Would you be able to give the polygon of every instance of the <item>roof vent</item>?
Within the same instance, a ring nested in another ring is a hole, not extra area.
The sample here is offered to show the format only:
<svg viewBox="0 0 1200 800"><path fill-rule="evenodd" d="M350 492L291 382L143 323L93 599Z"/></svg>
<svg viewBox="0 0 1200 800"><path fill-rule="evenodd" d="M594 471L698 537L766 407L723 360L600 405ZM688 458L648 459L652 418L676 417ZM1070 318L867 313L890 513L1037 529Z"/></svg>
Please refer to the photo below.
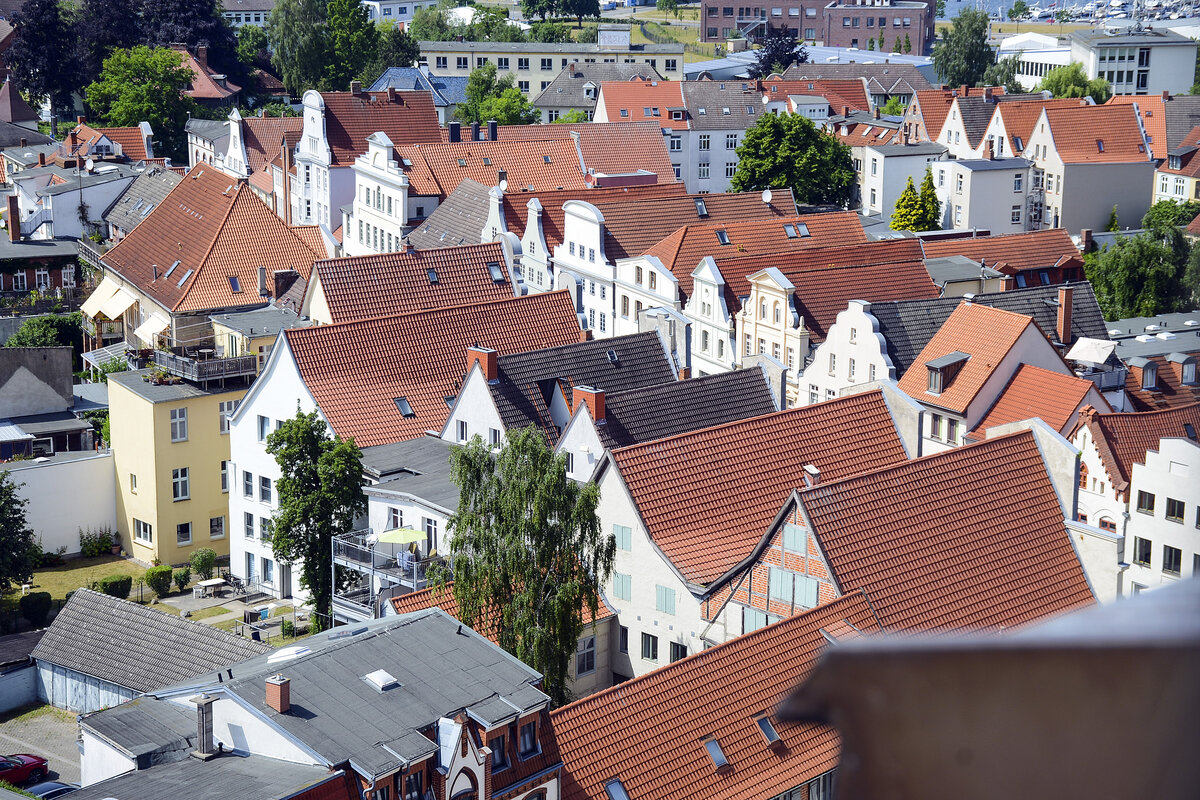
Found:
<svg viewBox="0 0 1200 800"><path fill-rule="evenodd" d="M805 484L808 486L814 486L818 484L820 479L820 469L811 463L803 466Z"/></svg>
<svg viewBox="0 0 1200 800"><path fill-rule="evenodd" d="M363 676L363 680L370 684L379 692L383 692L389 689L396 688L400 686L396 678L385 670L379 669Z"/></svg>
<svg viewBox="0 0 1200 800"><path fill-rule="evenodd" d="M1193 327L1199 324L1196 320L1185 320L1182 324L1185 326Z"/></svg>
<svg viewBox="0 0 1200 800"><path fill-rule="evenodd" d="M1144 343L1154 341L1154 336L1149 334L1142 334L1135 337L1136 341Z"/></svg>
<svg viewBox="0 0 1200 800"><path fill-rule="evenodd" d="M1164 331L1156 334L1156 338L1163 340L1172 340L1177 338L1176 334L1172 332L1168 331Z"/></svg>

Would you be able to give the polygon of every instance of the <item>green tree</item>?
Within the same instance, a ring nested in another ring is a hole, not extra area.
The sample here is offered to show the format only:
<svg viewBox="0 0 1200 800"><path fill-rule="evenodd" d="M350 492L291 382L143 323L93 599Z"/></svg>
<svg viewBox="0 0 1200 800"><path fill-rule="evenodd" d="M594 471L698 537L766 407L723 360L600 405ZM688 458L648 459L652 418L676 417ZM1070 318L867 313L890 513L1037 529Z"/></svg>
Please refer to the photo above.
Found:
<svg viewBox="0 0 1200 800"><path fill-rule="evenodd" d="M556 4L555 0L520 0L520 8L523 16L527 19L538 17L544 22L548 16L553 15L556 9Z"/></svg>
<svg viewBox="0 0 1200 800"><path fill-rule="evenodd" d="M925 231L940 230L942 226L941 204L938 199L932 175L931 167L927 168L921 184L920 195L920 203L922 215L921 222Z"/></svg>
<svg viewBox="0 0 1200 800"><path fill-rule="evenodd" d="M1018 78L1019 56L1014 55L999 60L984 71L983 84L987 86L999 86L1004 88L1008 95L1024 93L1025 91Z"/></svg>
<svg viewBox="0 0 1200 800"><path fill-rule="evenodd" d="M952 86L966 85L974 86L982 80L985 72L995 61L995 55L988 42L989 19L987 13L980 10L964 9L952 21L950 29L944 32L943 37L933 48L933 61L936 72L943 82ZM906 52L911 52L911 46L906 37Z"/></svg>
<svg viewBox="0 0 1200 800"><path fill-rule="evenodd" d="M530 42L553 43L567 43L572 41L570 29L562 23L538 22L532 24L528 37Z"/></svg>
<svg viewBox="0 0 1200 800"><path fill-rule="evenodd" d="M910 37L906 31L904 38L903 52L906 54L910 54L912 51L912 47Z"/></svg>
<svg viewBox="0 0 1200 800"><path fill-rule="evenodd" d="M132 47L142 43L141 19L140 15L142 0L81 0L74 16L74 28L78 46L81 74L80 86L90 82L100 75L104 60L114 49ZM97 24L97 20L104 20L104 24Z"/></svg>
<svg viewBox="0 0 1200 800"><path fill-rule="evenodd" d="M878 37L878 51L884 51L885 39L884 31L881 25Z"/></svg>
<svg viewBox="0 0 1200 800"><path fill-rule="evenodd" d="M675 15L676 19L680 19L681 13L677 0L657 0L656 5L656 9L667 14Z"/></svg>
<svg viewBox="0 0 1200 800"><path fill-rule="evenodd" d="M1184 269L1183 282L1185 296L1182 300L1181 307L1188 309L1200 308L1200 244L1193 244Z"/></svg>
<svg viewBox="0 0 1200 800"><path fill-rule="evenodd" d="M523 42L527 40L523 31L511 22L505 10L487 6L476 6L474 13L473 20L469 28L468 39L476 41L505 42Z"/></svg>
<svg viewBox="0 0 1200 800"><path fill-rule="evenodd" d="M1016 21L1026 18L1030 12L1029 7L1024 0L1016 0L1011 8L1007 11L1007 18L1011 21Z"/></svg>
<svg viewBox="0 0 1200 800"><path fill-rule="evenodd" d="M77 313L63 315L46 315L29 318L4 342L7 347L40 347L77 346L81 340L81 316Z"/></svg>
<svg viewBox="0 0 1200 800"><path fill-rule="evenodd" d="M539 114L516 86L511 73L497 79L497 67L489 63L471 72L465 90L466 102L457 106L456 114L460 121L467 123L494 120L503 125L532 124L538 122Z"/></svg>
<svg viewBox="0 0 1200 800"><path fill-rule="evenodd" d="M867 38L867 51L875 51L875 38Z"/></svg>
<svg viewBox="0 0 1200 800"><path fill-rule="evenodd" d="M333 537L353 530L356 518L366 511L366 500L361 489L363 478L360 451L352 439L331 438L327 426L316 410L306 415L298 411L295 417L286 421L267 437L267 452L277 460L281 476L277 482L278 508L274 516L273 553L277 561L298 563L300 567L300 585L308 591L313 608L324 615L330 612L333 588L330 569ZM319 618L314 616L314 623L319 627Z"/></svg>
<svg viewBox="0 0 1200 800"><path fill-rule="evenodd" d="M412 22L409 25L409 32L416 41L451 41L457 33L455 26L451 24L444 8L427 7L415 10Z"/></svg>
<svg viewBox="0 0 1200 800"><path fill-rule="evenodd" d="M179 42L193 49L199 45L207 45L209 63L232 75L237 66L235 33L225 20L219 0L142 0L142 36L137 43L155 47L168 47Z"/></svg>
<svg viewBox="0 0 1200 800"><path fill-rule="evenodd" d="M1111 95L1111 87L1104 78L1088 79L1080 62L1073 63L1049 70L1044 76L1037 88L1038 91L1049 91L1055 98L1091 97L1097 105L1105 103Z"/></svg>
<svg viewBox="0 0 1200 800"><path fill-rule="evenodd" d="M1121 230L1118 212L1118 206L1114 205L1110 213L1109 219L1105 229L1108 232L1117 232Z"/></svg>
<svg viewBox="0 0 1200 800"><path fill-rule="evenodd" d="M554 124L579 124L589 122L587 112L577 109L573 109L561 114L554 122Z"/></svg>
<svg viewBox="0 0 1200 800"><path fill-rule="evenodd" d="M906 111L906 107L899 97L894 95L889 98L885 105L880 108L881 115L898 116L903 116Z"/></svg>
<svg viewBox="0 0 1200 800"><path fill-rule="evenodd" d="M461 620L470 626L494 618L502 648L545 675L544 689L558 705L570 700L566 683L579 636L584 630L583 611L586 607L593 617L598 612L601 588L611 574L616 549L614 536L603 533L596 511L600 495L594 482L582 486L566 477L566 456L554 454L542 432L533 426L509 432L498 456L478 436L451 451L451 474L460 491L459 506L450 519L452 568L453 588Z"/></svg>
<svg viewBox="0 0 1200 800"><path fill-rule="evenodd" d="M904 188L896 201L889 227L894 230L920 231L924 229L922 225L923 211L920 198L910 175Z"/></svg>
<svg viewBox="0 0 1200 800"><path fill-rule="evenodd" d="M935 14L937 19L941 19L945 17L946 7L945 9L946 0L936 0L935 10Z"/></svg>
<svg viewBox="0 0 1200 800"><path fill-rule="evenodd" d="M268 40L272 51L272 62L288 92L294 96L302 94L306 89L315 88L320 84L328 51L326 36L326 4L321 0L277 0L269 16L267 27Z"/></svg>
<svg viewBox="0 0 1200 800"><path fill-rule="evenodd" d="M299 115L297 111L289 104L280 102L272 102L261 107L264 116L285 117L295 117Z"/></svg>
<svg viewBox="0 0 1200 800"><path fill-rule="evenodd" d="M731 192L755 191L771 188L791 188L797 203L848 205L853 198L856 181L850 148L831 135L818 130L810 120L799 114L777 115L764 113L747 133L737 151L739 160L736 172L731 182Z"/></svg>
<svg viewBox="0 0 1200 800"><path fill-rule="evenodd" d="M17 586L31 579L34 567L31 556L31 549L34 544L34 531L26 524L26 506L28 501L20 496L17 490L25 484L17 484L7 470L0 473L0 595L7 594Z"/></svg>
<svg viewBox="0 0 1200 800"><path fill-rule="evenodd" d="M560 12L567 16L575 17L577 20L577 27L582 29L582 21L584 17L597 18L600 16L600 11L599 0L561 0L558 4L558 8Z"/></svg>
<svg viewBox="0 0 1200 800"><path fill-rule="evenodd" d="M194 78L191 68L183 66L181 54L166 48L139 47L116 50L106 59L99 79L86 88L87 103L106 126L118 127L137 126L141 120L147 121L159 136L167 154L179 160L186 160L186 143L184 137L184 126L197 107L192 98L183 94Z"/></svg>
<svg viewBox="0 0 1200 800"><path fill-rule="evenodd" d="M15 30L11 44L4 56L14 81L35 103L49 99L55 113L61 113L72 106L71 94L80 87L80 63L75 28L70 24L63 7L58 0L25 0L12 20Z"/></svg>
<svg viewBox="0 0 1200 800"><path fill-rule="evenodd" d="M259 60L260 56L268 52L269 43L266 31L263 27L256 25L243 25L238 29L236 51L238 60L248 66L252 66Z"/></svg>
<svg viewBox="0 0 1200 800"><path fill-rule="evenodd" d="M598 25L592 25L578 31L575 40L578 43L588 43L595 44L598 40Z"/></svg>
<svg viewBox="0 0 1200 800"><path fill-rule="evenodd" d="M191 568L198 576L202 580L208 580L212 578L215 566L217 556L215 551L210 548L200 548L191 555L189 561Z"/></svg>
<svg viewBox="0 0 1200 800"><path fill-rule="evenodd" d="M1193 276L1188 274L1191 261L1186 241L1178 228L1164 231L1152 231L1121 239L1111 246L1085 257L1085 272L1095 291L1098 302L1106 320L1136 316L1149 316L1183 310L1188 307L1196 289Z"/></svg>
<svg viewBox="0 0 1200 800"><path fill-rule="evenodd" d="M1200 201L1190 200L1182 204L1171 200L1163 200L1152 205L1143 218L1141 224L1144 229L1160 229L1187 226L1200 212Z"/></svg>
<svg viewBox="0 0 1200 800"><path fill-rule="evenodd" d="M377 53L360 77L365 85L371 85L390 67L410 67L417 63L419 56L419 45L413 37L399 25L392 23L387 23L380 26L379 43Z"/></svg>
<svg viewBox="0 0 1200 800"><path fill-rule="evenodd" d="M1071 21L1071 14L1069 10L1065 9L1060 9L1055 12L1054 17L1055 21L1059 24L1060 30L1060 36L1062 32L1063 27L1066 23Z"/></svg>
<svg viewBox="0 0 1200 800"><path fill-rule="evenodd" d="M773 73L781 73L794 63L803 63L807 61L807 49L790 35L785 28L772 28L767 32L762 45L756 52L754 65L751 69L752 77L764 78Z"/></svg>
<svg viewBox="0 0 1200 800"><path fill-rule="evenodd" d="M347 89L351 80L357 78L377 56L379 48L379 29L371 21L366 7L356 0L329 0L326 12L327 20L326 41L328 50L321 85L326 90L343 91Z"/></svg>

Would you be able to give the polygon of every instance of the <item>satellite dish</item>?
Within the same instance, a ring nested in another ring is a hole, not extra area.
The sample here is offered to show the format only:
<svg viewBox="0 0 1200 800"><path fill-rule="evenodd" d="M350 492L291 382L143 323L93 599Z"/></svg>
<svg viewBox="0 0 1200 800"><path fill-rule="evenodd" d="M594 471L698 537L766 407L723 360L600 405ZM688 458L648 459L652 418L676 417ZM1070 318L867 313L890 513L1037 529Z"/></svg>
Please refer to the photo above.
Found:
<svg viewBox="0 0 1200 800"><path fill-rule="evenodd" d="M94 167L94 160L89 157L85 163L85 167L86 171L91 172Z"/></svg>
<svg viewBox="0 0 1200 800"><path fill-rule="evenodd" d="M770 189L767 189L762 192L761 197L763 204L770 204L773 197L773 195Z"/></svg>
<svg viewBox="0 0 1200 800"><path fill-rule="evenodd" d="M507 179L499 181L499 187L502 192L506 192L508 187L508 183Z"/></svg>

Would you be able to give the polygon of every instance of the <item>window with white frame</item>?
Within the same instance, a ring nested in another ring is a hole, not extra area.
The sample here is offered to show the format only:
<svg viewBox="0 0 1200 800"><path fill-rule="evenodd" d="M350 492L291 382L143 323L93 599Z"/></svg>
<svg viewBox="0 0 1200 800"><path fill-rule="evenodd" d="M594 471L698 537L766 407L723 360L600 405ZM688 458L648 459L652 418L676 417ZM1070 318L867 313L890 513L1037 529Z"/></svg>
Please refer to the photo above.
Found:
<svg viewBox="0 0 1200 800"><path fill-rule="evenodd" d="M220 466L220 484L222 493L228 493L229 489L229 460L222 460Z"/></svg>
<svg viewBox="0 0 1200 800"><path fill-rule="evenodd" d="M580 638L577 648L576 659L576 677L588 674L595 671L595 666L596 644L594 635Z"/></svg>
<svg viewBox="0 0 1200 800"><path fill-rule="evenodd" d="M259 501L270 504L272 501L272 480L266 476L260 476L259 481Z"/></svg>
<svg viewBox="0 0 1200 800"><path fill-rule="evenodd" d="M134 536L137 541L148 543L153 543L153 534L152 525L143 521L134 518Z"/></svg>
<svg viewBox="0 0 1200 800"><path fill-rule="evenodd" d="M171 442L177 442L187 441L188 435L187 408L170 409L170 422Z"/></svg>
<svg viewBox="0 0 1200 800"><path fill-rule="evenodd" d="M222 539L225 535L225 515L210 518L210 539Z"/></svg>
<svg viewBox="0 0 1200 800"><path fill-rule="evenodd" d="M230 427L229 417L235 412L239 402L239 400L219 401L219 430L220 434L228 434Z"/></svg>
<svg viewBox="0 0 1200 800"><path fill-rule="evenodd" d="M257 440L260 442L265 442L270 432L270 422L268 417L261 415L257 415Z"/></svg>
<svg viewBox="0 0 1200 800"><path fill-rule="evenodd" d="M402 509L395 507L388 507L388 513L387 530L395 530L403 527L403 516Z"/></svg>
<svg viewBox="0 0 1200 800"><path fill-rule="evenodd" d="M172 470L172 491L173 501L179 501L190 499L190 489L189 468L185 467Z"/></svg>
<svg viewBox="0 0 1200 800"><path fill-rule="evenodd" d="M184 546L192 544L192 526L190 522L185 522L177 524L177 546Z"/></svg>
<svg viewBox="0 0 1200 800"><path fill-rule="evenodd" d="M244 516L244 537L247 539L255 539L255 518L253 514L245 511Z"/></svg>

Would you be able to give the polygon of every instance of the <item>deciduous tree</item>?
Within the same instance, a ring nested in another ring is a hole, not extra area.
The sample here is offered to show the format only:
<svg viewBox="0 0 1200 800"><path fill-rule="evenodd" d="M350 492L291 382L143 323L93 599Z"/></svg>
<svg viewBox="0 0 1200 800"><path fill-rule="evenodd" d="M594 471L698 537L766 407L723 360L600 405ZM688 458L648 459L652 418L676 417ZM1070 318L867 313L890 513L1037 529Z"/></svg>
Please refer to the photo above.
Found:
<svg viewBox="0 0 1200 800"><path fill-rule="evenodd" d="M456 28L450 22L444 8L427 7L415 10L412 22L409 25L409 31L414 39L418 41L450 41L456 34Z"/></svg>
<svg viewBox="0 0 1200 800"><path fill-rule="evenodd" d="M600 11L599 0L559 0L557 6L559 11L565 15L576 17L577 21L577 27L582 28L582 21L583 17L596 18L600 17Z"/></svg>
<svg viewBox="0 0 1200 800"><path fill-rule="evenodd" d="M988 42L989 19L986 11L965 9L955 17L949 30L943 33L943 38L933 47L933 59L935 70L942 81L952 86L966 85L973 86L981 82L988 67L995 63L995 55ZM906 52L911 52L911 45L906 36Z"/></svg>
<svg viewBox="0 0 1200 800"><path fill-rule="evenodd" d="M489 63L471 72L465 90L466 102L458 105L455 113L460 121L468 123L495 120L501 125L532 124L539 120L539 114L516 86L511 73L497 79L497 67Z"/></svg>
<svg viewBox="0 0 1200 800"><path fill-rule="evenodd" d="M1048 70L1038 87L1038 91L1050 91L1055 98L1091 97L1096 104L1105 104L1111 95L1111 87L1104 78L1088 79L1080 62L1073 63Z"/></svg>
<svg viewBox="0 0 1200 800"><path fill-rule="evenodd" d="M0 595L6 594L32 578L34 565L31 556L31 549L34 544L34 532L26 523L26 506L28 501L16 492L21 485L15 482L8 470L0 472Z"/></svg>
<svg viewBox="0 0 1200 800"><path fill-rule="evenodd" d="M850 149L834 137L818 130L810 119L798 114L777 115L765 113L747 133L737 151L739 162L731 184L731 191L753 191L771 188L791 188L797 203L847 205L852 199L856 180Z"/></svg>
<svg viewBox="0 0 1200 800"><path fill-rule="evenodd" d="M298 96L308 89L318 87L322 78L327 51L326 32L326 4L321 0L277 0L269 18L267 31L272 53L272 62L289 94Z"/></svg>
<svg viewBox="0 0 1200 800"><path fill-rule="evenodd" d="M329 0L326 13L326 37L327 55L321 87L326 90L343 91L347 89L351 80L358 77L378 55L379 45L379 29L370 19L367 9L357 0Z"/></svg>
<svg viewBox="0 0 1200 800"><path fill-rule="evenodd" d="M49 100L54 111L60 114L71 107L71 93L81 88L79 53L74 29L67 18L58 0L26 0L14 17L13 24L16 29L12 43L4 55L16 85L35 102Z"/></svg>
<svg viewBox="0 0 1200 800"><path fill-rule="evenodd" d="M142 11L142 37L138 43L156 47L168 47L179 42L193 50L198 46L207 46L209 63L228 74L237 74L236 35L225 19L218 0L144 0Z"/></svg>
<svg viewBox="0 0 1200 800"><path fill-rule="evenodd" d="M147 121L159 136L168 155L182 160L185 154L184 125L196 109L195 101L182 93L193 81L192 69L182 65L182 54L169 49L138 46L133 49L117 49L105 60L100 77L85 89L88 104L105 125L116 127L137 126L140 121Z"/></svg>
<svg viewBox="0 0 1200 800"><path fill-rule="evenodd" d="M353 441L330 436L327 425L316 411L294 416L267 437L267 452L276 458L281 475L277 482L279 506L274 516L273 553L278 561L299 563L300 585L308 591L312 605L321 614L329 613L333 589L331 570L332 538L353 529L355 521L366 509L366 500L361 489L363 477L360 451Z"/></svg>
<svg viewBox="0 0 1200 800"><path fill-rule="evenodd" d="M453 577L453 592L462 622L472 626L487 618L495 621L501 647L544 675L546 692L559 704L570 700L566 683L577 643L584 630L584 608L594 617L599 609L601 587L610 577L615 555L615 537L603 533L596 511L600 495L594 483L579 485L567 477L565 456L554 454L541 431L532 426L509 433L498 455L477 436L466 445L451 450L451 474L460 491L459 506L450 519L452 567L447 577Z"/></svg>
<svg viewBox="0 0 1200 800"><path fill-rule="evenodd" d="M1024 93L1025 91L1018 78L1019 56L1014 55L999 60L994 64L988 67L984 74L983 83L987 86L999 86L1004 88L1006 94L1010 95Z"/></svg>
<svg viewBox="0 0 1200 800"><path fill-rule="evenodd" d="M899 97L894 95L880 108L881 115L896 116L903 116L906 111L906 107Z"/></svg>
<svg viewBox="0 0 1200 800"><path fill-rule="evenodd" d="M1182 203L1177 203L1171 200L1163 200L1152 205L1143 218L1141 223L1143 228L1150 229L1160 229L1187 226L1200 212L1200 201L1192 200Z"/></svg>
<svg viewBox="0 0 1200 800"><path fill-rule="evenodd" d="M1128 238L1121 238L1111 246L1085 257L1085 272L1095 291L1099 305L1106 319L1116 319L1135 316L1152 316L1186 309L1196 290L1194 279L1188 272L1190 262L1189 249L1181 231L1175 228L1142 233Z"/></svg>
<svg viewBox="0 0 1200 800"><path fill-rule="evenodd" d="M589 121L587 112L578 109L573 109L561 114L554 122L554 124L575 124L586 123Z"/></svg>
<svg viewBox="0 0 1200 800"><path fill-rule="evenodd" d="M530 42L553 43L566 43L572 41L570 29L562 23L540 22L532 24L528 37Z"/></svg>
<svg viewBox="0 0 1200 800"><path fill-rule="evenodd" d="M1029 15L1029 7L1025 0L1016 0L1011 8L1007 11L1007 17L1010 21L1014 21L1023 19Z"/></svg>
<svg viewBox="0 0 1200 800"><path fill-rule="evenodd" d="M263 55L268 53L269 43L266 31L263 27L256 25L243 25L238 29L236 51L238 60L248 66L253 66Z"/></svg>
<svg viewBox="0 0 1200 800"><path fill-rule="evenodd" d="M379 44L376 56L360 76L365 85L370 85L388 69L394 67L410 67L417 63L419 56L419 46L417 41L405 30L395 23L388 23L380 27Z"/></svg>
<svg viewBox="0 0 1200 800"><path fill-rule="evenodd" d="M803 63L807 61L807 49L788 33L786 28L772 28L764 39L762 47L755 52L756 60L752 69L753 77L762 78L777 72L781 74L786 68L794 63Z"/></svg>
<svg viewBox="0 0 1200 800"><path fill-rule="evenodd" d="M81 317L79 312L65 315L45 315L29 318L4 342L7 347L41 347L74 346L80 344L81 330Z"/></svg>
<svg viewBox="0 0 1200 800"><path fill-rule="evenodd" d="M104 60L115 49L132 47L142 43L141 14L141 0L82 0L75 15L74 27L78 43L82 84L90 83L99 76Z"/></svg>
<svg viewBox="0 0 1200 800"><path fill-rule="evenodd" d="M539 18L544 22L548 16L552 15L556 9L556 4L555 0L520 0L520 6L522 14L526 19Z"/></svg>

